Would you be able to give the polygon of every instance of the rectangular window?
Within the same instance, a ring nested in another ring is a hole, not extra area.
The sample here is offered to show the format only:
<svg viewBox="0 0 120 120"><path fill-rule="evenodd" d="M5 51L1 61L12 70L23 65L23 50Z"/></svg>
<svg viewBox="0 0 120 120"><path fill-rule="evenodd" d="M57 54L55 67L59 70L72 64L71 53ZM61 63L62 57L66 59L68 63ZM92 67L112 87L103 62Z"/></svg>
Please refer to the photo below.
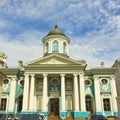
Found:
<svg viewBox="0 0 120 120"><path fill-rule="evenodd" d="M108 98L107 98L103 99L103 101L104 111L111 111L110 103L110 99Z"/></svg>
<svg viewBox="0 0 120 120"><path fill-rule="evenodd" d="M6 109L7 102L7 98L1 98L1 108L0 106L1 111L5 111Z"/></svg>

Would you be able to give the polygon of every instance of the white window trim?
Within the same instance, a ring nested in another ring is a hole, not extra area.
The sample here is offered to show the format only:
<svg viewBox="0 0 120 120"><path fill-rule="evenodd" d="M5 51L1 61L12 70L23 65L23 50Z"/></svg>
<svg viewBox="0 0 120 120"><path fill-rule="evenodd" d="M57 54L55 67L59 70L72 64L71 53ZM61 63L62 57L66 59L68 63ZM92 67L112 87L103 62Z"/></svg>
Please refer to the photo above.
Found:
<svg viewBox="0 0 120 120"><path fill-rule="evenodd" d="M5 99L6 97L7 101L6 104L6 108L5 112L9 111L8 110L8 95L4 96L1 96L1 99Z"/></svg>
<svg viewBox="0 0 120 120"><path fill-rule="evenodd" d="M112 103L112 99L110 95L106 96L105 95L104 93L101 97L101 102L102 100L101 104L102 102L102 111L104 116L106 111L104 111L103 100L104 99L108 98L109 100L110 98L110 103L111 111L110 111L112 114L113 116L113 108Z"/></svg>

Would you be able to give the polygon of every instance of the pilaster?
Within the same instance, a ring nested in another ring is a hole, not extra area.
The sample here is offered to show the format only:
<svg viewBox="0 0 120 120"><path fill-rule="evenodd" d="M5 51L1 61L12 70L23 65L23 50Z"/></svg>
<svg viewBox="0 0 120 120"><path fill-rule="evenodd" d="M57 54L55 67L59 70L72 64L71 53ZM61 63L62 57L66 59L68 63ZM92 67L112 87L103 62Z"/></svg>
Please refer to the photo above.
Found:
<svg viewBox="0 0 120 120"><path fill-rule="evenodd" d="M85 99L85 95L84 82L84 78L83 73L80 73L79 76L80 90L80 101L81 111L84 112L86 111Z"/></svg>
<svg viewBox="0 0 120 120"><path fill-rule="evenodd" d="M115 82L115 78L113 77L111 77L110 81L111 89L112 94L111 92L112 95L112 99L113 107L113 111L116 112L118 111L117 106L116 98L117 96L117 92Z"/></svg>
<svg viewBox="0 0 120 120"><path fill-rule="evenodd" d="M102 107L101 100L100 89L100 85L99 80L97 76L94 76L94 87L95 97L95 101L96 113L98 113L102 112L102 108L101 105Z"/></svg>
<svg viewBox="0 0 120 120"><path fill-rule="evenodd" d="M13 113L15 109L15 102L16 88L16 77L12 77L11 82L10 93L9 97L9 101L8 112L9 112Z"/></svg>
<svg viewBox="0 0 120 120"><path fill-rule="evenodd" d="M73 74L74 76L74 111L77 112L79 111L79 98L78 95L79 97L78 92L78 76L77 75L79 74Z"/></svg>
<svg viewBox="0 0 120 120"><path fill-rule="evenodd" d="M48 90L47 83L48 85L47 80L47 74L43 74L44 78L43 79L43 95L42 108L42 112L47 112L48 110L48 104L47 106L48 102L48 92L47 88Z"/></svg>
<svg viewBox="0 0 120 120"><path fill-rule="evenodd" d="M34 96L35 90L35 74L31 74L31 78L30 89L30 100L29 107L29 111L35 111L35 106L34 108L35 104L35 96L34 98L35 94Z"/></svg>
<svg viewBox="0 0 120 120"><path fill-rule="evenodd" d="M62 104L61 109L62 113L64 111L66 111L65 108L65 74L61 74L61 98Z"/></svg>
<svg viewBox="0 0 120 120"><path fill-rule="evenodd" d="M23 101L22 112L24 112L28 111L29 105L29 74L25 74L25 79L24 86L23 97Z"/></svg>

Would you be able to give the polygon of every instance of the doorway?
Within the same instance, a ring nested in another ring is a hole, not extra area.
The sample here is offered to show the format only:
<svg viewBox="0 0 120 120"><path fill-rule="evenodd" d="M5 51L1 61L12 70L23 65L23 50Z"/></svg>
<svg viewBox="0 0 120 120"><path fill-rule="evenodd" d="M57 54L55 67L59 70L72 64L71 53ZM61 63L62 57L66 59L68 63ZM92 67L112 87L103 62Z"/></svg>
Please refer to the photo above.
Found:
<svg viewBox="0 0 120 120"><path fill-rule="evenodd" d="M51 98L50 101L50 116L59 116L59 98Z"/></svg>
<svg viewBox="0 0 120 120"><path fill-rule="evenodd" d="M20 95L18 98L18 112L21 112L23 103L23 95Z"/></svg>

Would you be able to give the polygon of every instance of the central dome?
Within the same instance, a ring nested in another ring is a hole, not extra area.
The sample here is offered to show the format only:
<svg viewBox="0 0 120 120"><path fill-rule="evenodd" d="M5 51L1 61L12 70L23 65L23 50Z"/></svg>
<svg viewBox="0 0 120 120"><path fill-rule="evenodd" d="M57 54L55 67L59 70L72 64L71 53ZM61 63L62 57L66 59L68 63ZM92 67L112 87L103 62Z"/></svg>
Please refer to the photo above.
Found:
<svg viewBox="0 0 120 120"><path fill-rule="evenodd" d="M52 35L62 35L66 37L66 35L59 29L58 28L57 24L56 26L55 24L55 28L49 32L47 36Z"/></svg>
<svg viewBox="0 0 120 120"><path fill-rule="evenodd" d="M55 54L58 53L56 54L61 54L67 56L68 56L69 51L68 48L70 41L70 39L59 29L57 25L55 25L55 27L51 30L50 31L42 40L42 41L44 45L44 57L46 55L53 54L51 53Z"/></svg>
<svg viewBox="0 0 120 120"><path fill-rule="evenodd" d="M64 38L69 42L70 42L69 38L59 29L57 25L55 25L54 29L50 30L50 32L44 37L42 41L43 41L43 44L46 40L47 39L51 37L60 37L58 38L62 37Z"/></svg>

